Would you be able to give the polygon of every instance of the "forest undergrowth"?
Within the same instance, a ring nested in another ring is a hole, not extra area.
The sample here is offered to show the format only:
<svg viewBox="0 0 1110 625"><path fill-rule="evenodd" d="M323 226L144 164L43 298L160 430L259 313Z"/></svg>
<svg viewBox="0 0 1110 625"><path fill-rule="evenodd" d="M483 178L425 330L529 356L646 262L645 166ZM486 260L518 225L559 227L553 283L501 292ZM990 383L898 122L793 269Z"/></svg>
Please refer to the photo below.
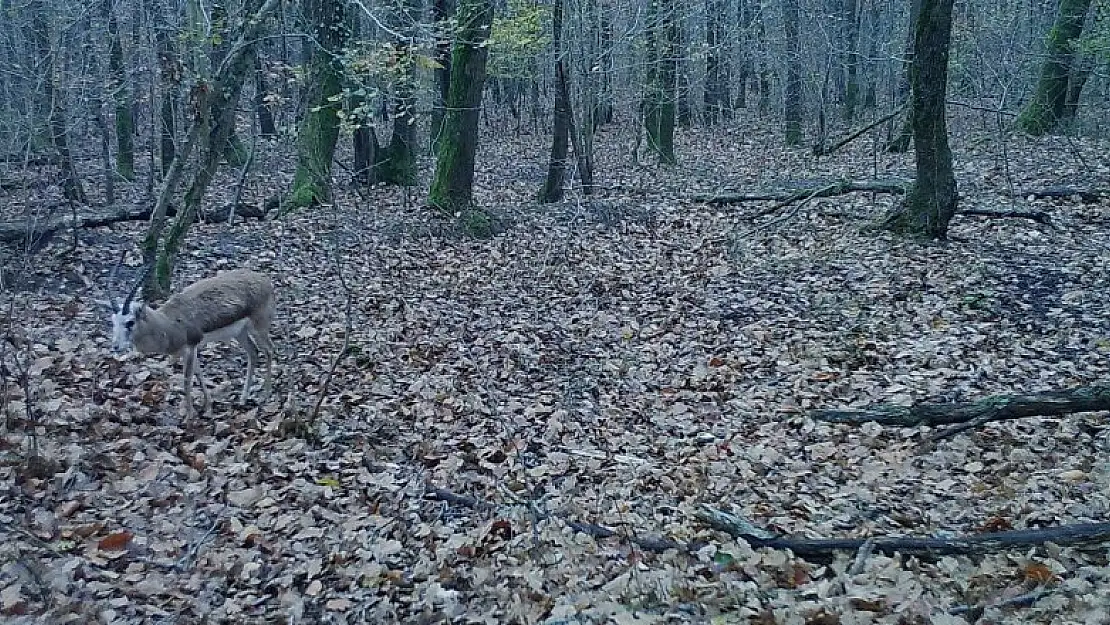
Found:
<svg viewBox="0 0 1110 625"><path fill-rule="evenodd" d="M180 364L167 357L111 354L108 312L96 302L126 289L139 272L139 222L61 234L33 255L3 248L3 380L0 431L0 612L6 622L88 623L386 623L967 623L960 610L971 606L990 623L1110 623L1109 550L1048 545L973 556L895 557L874 553L850 572L855 553L818 563L736 541L697 520L702 504L735 513L774 533L798 537L945 536L1106 520L1110 511L1110 427L1103 413L996 423L932 444L929 430L829 425L807 417L808 409L979 399L995 393L1047 391L1106 382L1110 368L1110 204L1027 199L1020 190L1055 185L1110 187L1107 141L1000 137L968 125L953 140L962 207L1044 210L1053 222L956 216L950 242L909 241L869 228L897 198L863 193L813 200L781 224L755 228L791 210L758 216L770 203L715 207L688 200L699 193L787 188L816 182L913 176L912 157L878 153L865 138L829 158L781 148L771 128L743 127L679 133L679 167L632 164L629 134L610 130L598 138L598 195L589 202L573 189L560 205L535 205L546 167L547 138L498 130L480 146L475 197L508 227L490 240L467 238L420 205L424 190L354 189L338 168L336 204L272 220L196 226L174 277L175 288L222 270L245 265L268 273L276 284L276 391L269 400L236 405L245 359L236 346L207 346L201 355L215 401L211 414L183 422ZM289 183L289 152L276 148L263 154L247 195L258 201ZM628 539L656 536L698 546L694 551L651 551ZM617 536L600 540L571 528L573 522L610 527ZM209 201L231 192L237 172L225 170ZM123 249L131 250L118 284L109 284L110 269ZM26 199L10 191L0 214L17 215ZM309 437L282 427L314 416ZM1031 605L1006 600L1039 591Z"/></svg>

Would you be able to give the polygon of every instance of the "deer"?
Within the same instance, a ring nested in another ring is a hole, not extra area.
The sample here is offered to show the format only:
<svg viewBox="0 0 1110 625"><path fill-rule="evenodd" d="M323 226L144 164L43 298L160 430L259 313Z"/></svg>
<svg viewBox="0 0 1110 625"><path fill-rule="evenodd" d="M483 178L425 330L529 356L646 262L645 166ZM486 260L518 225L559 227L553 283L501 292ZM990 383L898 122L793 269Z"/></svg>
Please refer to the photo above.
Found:
<svg viewBox="0 0 1110 625"><path fill-rule="evenodd" d="M192 399L192 382L195 377L203 392L202 414L207 414L212 401L198 362L198 349L206 343L236 340L247 354L247 367L240 404L247 402L260 348L266 357L265 397L271 393L274 346L268 336L274 309L272 281L266 275L247 269L230 270L195 282L172 296L156 309L135 298L136 293L153 268L153 264L146 267L123 301L118 305L112 300L113 349L119 354L133 350L145 354L164 354L180 357L184 363L184 410L186 419L192 419L195 415Z"/></svg>

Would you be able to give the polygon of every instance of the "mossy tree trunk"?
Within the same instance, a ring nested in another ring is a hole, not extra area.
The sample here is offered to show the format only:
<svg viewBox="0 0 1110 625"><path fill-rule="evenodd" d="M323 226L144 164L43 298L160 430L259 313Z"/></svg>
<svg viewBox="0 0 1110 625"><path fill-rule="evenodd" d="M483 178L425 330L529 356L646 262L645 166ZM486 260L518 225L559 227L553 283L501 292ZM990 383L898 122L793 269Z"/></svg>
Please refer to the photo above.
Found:
<svg viewBox="0 0 1110 625"><path fill-rule="evenodd" d="M953 0L922 0L915 33L915 53L911 69L912 115L916 161L916 180L901 205L887 216L886 227L901 234L936 239L947 239L948 225L957 208L957 186L953 171L952 157L948 142L946 122L946 92Z"/></svg>
<svg viewBox="0 0 1110 625"><path fill-rule="evenodd" d="M494 11L491 0L460 0L458 7L458 27L453 45L449 91L446 101L442 135L438 140L436 167L427 202L433 207L452 214L471 211L473 201L473 178L479 126L479 117L483 88L485 83L488 48L485 44L489 37Z"/></svg>
<svg viewBox="0 0 1110 625"><path fill-rule="evenodd" d="M103 0L103 11L107 23L109 50L109 87L114 105L115 128L117 145L116 156L116 168L119 175L126 180L130 181L134 179L134 140L135 124L133 116L133 110L124 63L121 37L112 0Z"/></svg>
<svg viewBox="0 0 1110 625"><path fill-rule="evenodd" d="M1053 131L1060 121L1068 117L1068 101L1078 102L1078 90L1069 94L1070 85L1078 85L1080 89L1085 81L1074 48L1075 43L1082 34L1083 26L1092 0L1061 0L1055 22L1047 37L1047 54L1034 93L1017 118L1017 126L1030 134L1040 135Z"/></svg>
<svg viewBox="0 0 1110 625"><path fill-rule="evenodd" d="M677 39L677 27L674 0L650 0L647 27L647 62L646 91L643 114L648 148L657 155L660 163L670 165L676 163L673 140L676 117Z"/></svg>
<svg viewBox="0 0 1110 625"><path fill-rule="evenodd" d="M330 201L331 195L330 186L331 168L339 131L339 97L342 87L342 68L337 57L345 44L347 37L347 25L345 3L338 0L306 0L305 10L316 45L310 65L304 117L298 131L298 160L291 192L285 202L286 209L300 208Z"/></svg>
<svg viewBox="0 0 1110 625"><path fill-rule="evenodd" d="M416 184L416 61L419 50L415 30L420 20L421 0L402 0L394 28L398 35L392 43L394 60L391 69L393 80L393 126L390 144L378 155L376 166L379 181L399 186L412 186Z"/></svg>
<svg viewBox="0 0 1110 625"><path fill-rule="evenodd" d="M799 52L799 30L800 26L799 7L799 0L784 0L782 5L783 15L784 37L786 49L786 82L784 92L784 136L786 145L791 146L800 145L803 139L803 125L802 121L803 101L801 70L801 60Z"/></svg>
<svg viewBox="0 0 1110 625"><path fill-rule="evenodd" d="M567 161L570 130L570 106L563 61L562 37L563 21L563 0L554 0L552 18L553 39L552 48L555 58L555 79L553 137L547 176L540 194L540 203L551 203L560 201L563 197L563 187Z"/></svg>
<svg viewBox="0 0 1110 625"><path fill-rule="evenodd" d="M456 0L433 0L432 8L436 31L436 39L434 55L435 65L433 73L435 88L433 99L430 132L432 151L438 151L438 142L443 136L443 126L446 110L446 104L450 89L451 67L451 43L450 20L454 15L456 7Z"/></svg>
<svg viewBox="0 0 1110 625"><path fill-rule="evenodd" d="M205 193L219 166L235 124L236 110L244 82L250 74L260 35L268 19L281 4L281 0L248 0L243 9L244 17L235 30L234 44L230 45L210 84L200 83L193 91L192 103L194 120L184 147L171 166L151 217L151 222L143 242L144 255L155 262L155 269L144 286L144 296L149 299L163 298L168 292L176 256L198 214ZM185 163L195 150L199 152L195 172L184 197L183 204L168 232L162 237L168 204L184 171Z"/></svg>

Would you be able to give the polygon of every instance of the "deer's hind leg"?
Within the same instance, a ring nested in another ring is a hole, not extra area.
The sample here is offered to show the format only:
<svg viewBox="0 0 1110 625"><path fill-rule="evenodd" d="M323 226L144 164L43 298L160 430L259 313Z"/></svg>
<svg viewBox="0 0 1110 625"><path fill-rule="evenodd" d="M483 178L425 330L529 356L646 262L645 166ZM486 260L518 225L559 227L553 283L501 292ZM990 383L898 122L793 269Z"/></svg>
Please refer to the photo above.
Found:
<svg viewBox="0 0 1110 625"><path fill-rule="evenodd" d="M240 401L241 404L245 404L249 395L254 370L258 360L258 351L251 339L251 335L248 327L244 327L243 329L236 337L237 342L242 346L247 355L247 368L245 376L244 385Z"/></svg>

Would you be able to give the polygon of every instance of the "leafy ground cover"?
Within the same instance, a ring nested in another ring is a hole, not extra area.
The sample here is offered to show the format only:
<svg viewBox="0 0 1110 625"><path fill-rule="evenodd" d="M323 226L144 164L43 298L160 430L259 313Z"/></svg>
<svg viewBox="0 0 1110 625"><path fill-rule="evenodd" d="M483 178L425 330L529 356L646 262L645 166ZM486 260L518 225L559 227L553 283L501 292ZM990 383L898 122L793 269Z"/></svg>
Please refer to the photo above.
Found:
<svg viewBox="0 0 1110 625"><path fill-rule="evenodd" d="M1110 433L1103 413L997 423L931 445L926 429L830 426L807 418L809 408L976 399L992 393L1042 391L1106 381L1110 368L1110 205L1028 200L1010 191L1067 182L1107 186L1107 143L1009 137L1006 145L968 125L955 145L963 207L1046 209L1054 224L958 216L950 243L911 242L866 229L895 199L862 193L815 200L783 224L752 233L766 204L715 208L684 199L699 192L791 186L802 181L911 175L912 160L873 152L865 141L827 159L779 149L772 130L756 127L682 134L678 169L632 166L617 130L599 139L600 198L537 208L532 200L545 172L546 139L532 135L483 143L477 197L509 227L491 240L471 240L419 207L420 193L339 190L336 206L269 221L197 226L174 284L244 264L271 273L277 289L277 393L267 401L236 406L244 358L232 345L207 346L202 355L216 402L211 415L182 422L179 364L165 357L111 356L106 315L94 300L106 298L108 271L144 226L129 223L58 237L34 256L3 250L6 376L0 447L0 613L11 623L311 623L964 623L963 607L990 623L1106 623L1110 596L1108 550L1048 546L969 557L918 558L847 554L811 563L781 551L754 549L698 522L703 503L736 513L773 532L804 537L939 536L1106 520L1110 501ZM258 197L282 186L287 154L277 149L261 158ZM655 536L694 545L693 551L643 549L630 539ZM617 536L600 540L572 529L573 521L613 528ZM281 423L315 415L312 437L289 434ZM134 255L121 277L138 273Z"/></svg>

